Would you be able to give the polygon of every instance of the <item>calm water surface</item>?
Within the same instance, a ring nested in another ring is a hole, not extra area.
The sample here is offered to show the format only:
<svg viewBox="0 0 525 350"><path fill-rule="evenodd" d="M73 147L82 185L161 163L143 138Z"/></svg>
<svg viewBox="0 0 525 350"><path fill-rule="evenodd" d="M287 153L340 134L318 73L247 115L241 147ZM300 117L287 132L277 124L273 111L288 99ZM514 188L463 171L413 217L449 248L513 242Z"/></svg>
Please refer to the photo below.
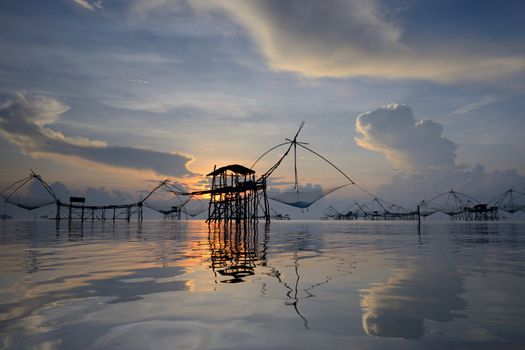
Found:
<svg viewBox="0 0 525 350"><path fill-rule="evenodd" d="M361 222L273 222L270 228L218 230L198 221L164 222L147 221L142 223L91 223L55 226L52 222L0 222L0 347L7 349L257 349L261 348L300 349L525 349L525 223L423 223L420 233L415 223Z"/></svg>

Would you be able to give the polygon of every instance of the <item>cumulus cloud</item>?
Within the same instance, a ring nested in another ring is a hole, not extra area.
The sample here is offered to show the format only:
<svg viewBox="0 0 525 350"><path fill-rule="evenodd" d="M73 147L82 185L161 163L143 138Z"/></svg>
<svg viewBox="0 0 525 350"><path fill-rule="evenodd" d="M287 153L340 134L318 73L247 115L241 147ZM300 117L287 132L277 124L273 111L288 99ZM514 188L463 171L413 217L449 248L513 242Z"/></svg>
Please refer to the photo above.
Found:
<svg viewBox="0 0 525 350"><path fill-rule="evenodd" d="M396 201L405 206L411 207L423 199L428 200L451 189L465 193L482 202L486 202L495 196L513 187L521 191L525 188L525 176L521 175L514 169L487 171L483 165L478 165L470 169L463 165L457 164L455 160L457 147L455 143L442 136L443 128L440 124L430 121L416 121L410 107L397 104L391 104L384 107L359 115L356 120L356 131L361 135L355 139L358 145L364 148L382 153L400 169L390 183L381 185L376 192L382 197Z"/></svg>
<svg viewBox="0 0 525 350"><path fill-rule="evenodd" d="M338 77L367 76L387 78L406 78L427 79L439 81L451 81L461 79L488 79L525 69L525 59L520 56L505 55L496 50L476 54L449 47L447 51L433 48L432 43L409 43L402 27L384 17L379 1L359 0L335 0L317 1L291 0L287 1L275 0L192 0L188 1L198 10L219 10L227 14L235 21L246 28L255 41L273 69L297 72L307 76L318 77ZM156 0L154 6L164 8L174 2L163 0Z"/></svg>
<svg viewBox="0 0 525 350"><path fill-rule="evenodd" d="M67 105L53 98L20 92L0 104L0 136L18 146L23 153L33 156L44 156L51 157L55 155L78 157L82 159L106 165L143 170L151 170L159 174L171 176L182 176L191 174L186 167L191 158L182 155L151 150L128 147L108 146L105 142L76 136L67 136L48 127L59 120L60 116L70 109Z"/></svg>
<svg viewBox="0 0 525 350"><path fill-rule="evenodd" d="M409 106L397 104L390 104L375 110L361 114L356 118L356 131L362 135L355 139L358 145L367 149L384 153L388 159L403 168L439 168L455 166L456 144L442 136L443 130L442 125L429 120L417 121L414 117L412 110Z"/></svg>

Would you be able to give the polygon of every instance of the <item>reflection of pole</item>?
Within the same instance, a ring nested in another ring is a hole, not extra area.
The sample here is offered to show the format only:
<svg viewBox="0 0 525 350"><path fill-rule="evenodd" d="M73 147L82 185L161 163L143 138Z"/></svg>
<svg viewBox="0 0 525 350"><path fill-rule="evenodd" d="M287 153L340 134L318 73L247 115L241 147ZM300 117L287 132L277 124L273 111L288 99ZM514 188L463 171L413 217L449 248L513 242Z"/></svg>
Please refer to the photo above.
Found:
<svg viewBox="0 0 525 350"><path fill-rule="evenodd" d="M304 315L300 311L298 306L301 299L305 299L310 298L315 296L310 292L315 288L327 284L331 279L328 275L325 280L318 283L314 284L307 288L302 289L306 294L306 296L302 297L299 296L299 284L300 280L299 267L298 254L297 249L294 253L294 268L296 276L295 282L293 288L286 282L282 280L280 271L274 267L270 267L272 271L269 275L275 277L279 283L283 285L287 289L286 296L291 300L285 303L285 305L292 306L294 307L294 310L298 316L302 319L305 329L309 329L308 321Z"/></svg>
<svg viewBox="0 0 525 350"><path fill-rule="evenodd" d="M294 296L292 304L294 307L296 311L296 313L300 316L303 321L305 329L309 329L308 322L306 318L302 315L298 308L298 300L299 302L298 293L299 283L300 277L298 269L299 269L298 259L297 255L297 251L295 251L294 254L294 264L296 276L297 277L296 279L294 291ZM287 295L290 296L291 289Z"/></svg>

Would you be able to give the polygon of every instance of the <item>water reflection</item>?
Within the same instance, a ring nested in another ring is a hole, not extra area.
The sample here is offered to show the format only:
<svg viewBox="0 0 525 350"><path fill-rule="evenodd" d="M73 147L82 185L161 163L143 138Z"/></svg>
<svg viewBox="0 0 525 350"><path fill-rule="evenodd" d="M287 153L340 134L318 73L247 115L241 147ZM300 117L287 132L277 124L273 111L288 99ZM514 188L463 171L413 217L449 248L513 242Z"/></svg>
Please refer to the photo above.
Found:
<svg viewBox="0 0 525 350"><path fill-rule="evenodd" d="M333 279L330 275L335 274L341 274L341 269L333 267L332 263L339 265L343 260L346 265L346 258L342 256L332 259L326 258L323 251L324 241L322 236L311 230L309 225L302 225L293 228L295 229L280 236L278 242L273 242L272 246L284 257L288 257L288 262L280 261L278 267L268 264L270 271L266 274L276 279L279 284L283 286L286 298L285 305L292 308L302 322L305 329L310 329L310 323L307 315L304 310L306 300L315 297L313 293L314 289L326 285ZM317 271L313 266L319 267L322 271Z"/></svg>
<svg viewBox="0 0 525 350"><path fill-rule="evenodd" d="M295 312L302 321L305 329L309 329L309 323L307 318L301 310L300 312L299 303L301 300L310 298L315 296L312 292L313 289L328 283L332 279L328 277L324 280L320 282L312 284L305 288L303 288L301 293L300 283L301 277L299 266L300 268L298 254L296 250L293 255L295 277L290 284L282 278L283 276L279 270L271 266L271 272L269 276L275 277L280 284L286 289L286 296L288 300L285 303L286 306L292 306Z"/></svg>
<svg viewBox="0 0 525 350"><path fill-rule="evenodd" d="M319 276L312 275L308 268L301 269L300 261L306 259L317 259L322 257L322 238L310 232L304 225L300 230L278 236L278 242L271 245L276 247L285 259L278 262L279 267L274 266L267 261L267 251L270 244L268 226L248 225L244 224L234 225L210 225L208 239L210 253L210 265L215 277L215 283L240 283L257 274L268 276L275 279L281 287L285 298L284 305L291 307L303 324L305 329L309 329L308 319L302 311L300 305L303 300L314 297L313 290L328 283L332 278L328 276L320 280L311 282ZM267 281L261 284L261 297L266 296ZM261 271L257 272L256 267L262 267Z"/></svg>
<svg viewBox="0 0 525 350"><path fill-rule="evenodd" d="M79 304L83 301L103 301L106 305L138 301L156 293L180 291L188 291L191 287L190 283L184 279L186 268L179 266L165 266L159 268L159 264L146 257L145 251L154 249L140 242L124 240L117 244L113 241L103 239L104 235L87 225L75 225L57 230L58 235L66 233L66 237L60 240L51 229L41 233L39 224L30 224L23 236L19 236L17 231L3 232L1 267L2 279L0 286L9 286L0 290L1 301L0 306L0 348L26 347L13 343L18 335L40 334L51 331L45 325L46 319L43 315L55 309L68 309L68 305ZM126 231L136 237L140 236L142 227L135 225L122 230L123 226L118 228L119 232ZM90 240L89 245L84 241ZM19 224L25 228L26 224Z"/></svg>
<svg viewBox="0 0 525 350"><path fill-rule="evenodd" d="M268 227L266 225L261 237L259 237L258 224L221 225L219 224L209 226L208 238L210 253L210 266L214 274L216 284L218 277L224 277L220 279L220 283L236 283L243 282L246 277L254 275L257 264L266 266L266 256Z"/></svg>
<svg viewBox="0 0 525 350"><path fill-rule="evenodd" d="M525 287L524 263L525 225L424 224L418 236L414 224L364 223L273 223L271 232L262 227L209 227L203 222L145 222L142 226L133 223L61 225L56 232L54 223L14 223L0 228L0 348L32 348L39 347L70 349L218 348L222 349L301 348L349 348L348 344L362 349L441 348L503 348L507 345L525 345L522 328L525 308L521 292ZM394 338L416 338L408 343Z"/></svg>
<svg viewBox="0 0 525 350"><path fill-rule="evenodd" d="M453 269L435 269L430 265L398 269L386 283L363 290L361 304L363 311L362 322L363 328L368 335L384 337L411 338L420 338L425 334L424 320L446 322L465 317L456 312L465 309L467 304L459 295L463 293L463 278Z"/></svg>

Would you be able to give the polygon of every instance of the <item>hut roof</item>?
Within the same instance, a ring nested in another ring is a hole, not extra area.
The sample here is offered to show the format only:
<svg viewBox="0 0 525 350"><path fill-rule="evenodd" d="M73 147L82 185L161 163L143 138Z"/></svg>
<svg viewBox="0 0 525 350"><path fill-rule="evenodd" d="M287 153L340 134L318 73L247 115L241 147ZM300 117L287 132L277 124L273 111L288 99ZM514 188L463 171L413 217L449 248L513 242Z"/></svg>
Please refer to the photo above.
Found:
<svg viewBox="0 0 525 350"><path fill-rule="evenodd" d="M255 174L255 171L253 170L238 164L231 164L233 165L228 165L217 169L206 175L209 176L215 176L219 174L223 173L227 171L230 171L237 174L244 175Z"/></svg>

